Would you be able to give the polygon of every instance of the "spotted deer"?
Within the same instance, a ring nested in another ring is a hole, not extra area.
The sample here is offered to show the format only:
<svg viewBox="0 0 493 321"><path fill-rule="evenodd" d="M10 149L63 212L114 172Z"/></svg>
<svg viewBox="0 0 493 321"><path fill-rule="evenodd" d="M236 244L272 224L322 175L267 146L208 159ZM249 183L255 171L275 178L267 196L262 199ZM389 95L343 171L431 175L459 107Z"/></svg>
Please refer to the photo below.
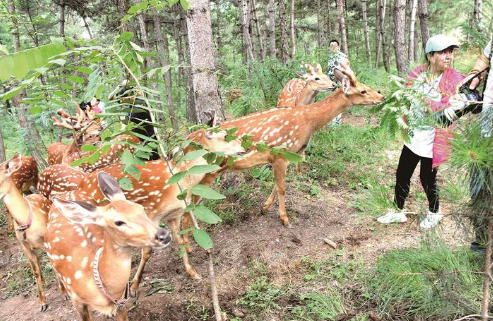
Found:
<svg viewBox="0 0 493 321"><path fill-rule="evenodd" d="M64 194L70 191L75 190L81 181L88 175L79 168L75 168L64 164L57 164L46 167L40 175L37 188L40 194L49 199L55 196Z"/></svg>
<svg viewBox="0 0 493 321"><path fill-rule="evenodd" d="M128 319L125 303L128 298L128 282L131 273L132 247L164 248L172 241L169 231L160 227L148 218L142 206L126 199L116 180L104 172L98 172L97 183L93 188L98 190L110 202L100 207L83 201L73 201L53 198L53 205L50 210L48 224L45 235L45 245L49 260L66 290L73 304L83 321L93 320L92 313L96 311L108 316L116 316L116 320L124 321Z"/></svg>
<svg viewBox="0 0 493 321"><path fill-rule="evenodd" d="M285 150L299 154L305 149L306 145L313 134L329 122L337 115L353 105L374 105L384 101L384 96L358 81L350 68L343 71L345 76L342 87L337 90L331 95L320 101L309 105L283 108L274 108L227 121L220 124L221 129L237 127L236 136L252 135L251 141L255 143L264 142L271 148L285 146ZM217 175L226 170L232 170L239 171L263 164L273 164L274 171L275 185L272 192L262 208L263 211L267 211L278 194L279 200L279 212L281 220L286 227L291 227L285 208L285 179L288 162L281 154L272 155L269 150L260 152L253 145L244 158L235 161L232 165L226 166L214 173L207 174L201 184L211 185ZM184 229L189 223L189 219L185 217Z"/></svg>
<svg viewBox="0 0 493 321"><path fill-rule="evenodd" d="M172 232L173 237L179 246L188 246L178 234L182 215L186 206L184 201L176 199L180 191L178 184L167 184L168 179L174 174L185 171L194 166L207 164L206 160L201 157L197 159L181 162L177 166L174 162L172 174L164 159L146 162L145 166L136 165L140 172L140 177L138 181L130 175L122 173L123 165L119 164L114 164L101 169L118 179L125 177L132 181L133 188L123 192L129 200L142 205L150 219L156 222L163 220L167 223ZM241 140L237 139L229 142L224 141L226 136L224 131L216 133L201 129L189 137L209 151L223 152L228 156L242 155L245 151L241 145ZM94 188L97 174L94 172L89 174L80 184L74 194L75 199L80 197L92 199L98 203L104 200L103 194L99 190ZM131 291L134 295L138 289L145 265L152 252L151 248L147 247L142 250L141 262L132 282ZM205 174L187 175L179 182L183 189L190 189L195 186L203 179ZM186 251L182 257L186 271L193 279L201 278L189 261ZM184 150L185 154L192 150L192 146Z"/></svg>
<svg viewBox="0 0 493 321"><path fill-rule="evenodd" d="M16 155L11 159L0 164L0 199L4 202L6 207L13 219L16 237L19 242L24 253L28 259L36 280L38 299L41 306L41 311L45 311L48 307L42 287L44 281L36 250L40 249L44 249L43 242L48 216L48 212L52 202L38 194L32 194L24 197L16 186L13 180L14 173L22 168L22 160L20 155Z"/></svg>
<svg viewBox="0 0 493 321"><path fill-rule="evenodd" d="M336 85L330 80L328 76L323 73L322 67L318 63L314 66L302 62L302 67L306 68L307 72L296 71L301 78L293 78L286 84L279 96L277 102L277 107L292 107L306 105L313 103L318 93L326 91L332 91L336 89Z"/></svg>
<svg viewBox="0 0 493 321"><path fill-rule="evenodd" d="M285 86L278 98L277 107L291 107L307 105L313 103L318 93L326 91L332 91L337 88L334 82L332 82L328 76L324 74L320 64L313 65L308 65L302 62L302 67L306 68L307 72L296 71L301 78L295 78L290 80ZM301 174L301 167L300 163L296 163L296 171ZM303 159L306 153L302 152Z"/></svg>
<svg viewBox="0 0 493 321"><path fill-rule="evenodd" d="M16 187L21 193L25 194L29 194L33 193L33 188L35 191L38 180L38 168L36 162L32 156L22 156L22 165L17 171L13 172L11 177ZM10 215L7 215L8 223L8 231L10 232L14 230L13 222Z"/></svg>

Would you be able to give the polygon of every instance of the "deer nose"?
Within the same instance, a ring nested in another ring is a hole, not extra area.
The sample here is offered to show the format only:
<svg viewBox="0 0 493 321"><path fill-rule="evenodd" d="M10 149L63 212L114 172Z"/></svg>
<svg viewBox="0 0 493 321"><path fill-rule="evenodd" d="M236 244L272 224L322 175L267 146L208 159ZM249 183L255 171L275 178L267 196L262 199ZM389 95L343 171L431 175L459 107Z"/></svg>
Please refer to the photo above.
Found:
<svg viewBox="0 0 493 321"><path fill-rule="evenodd" d="M167 229L161 228L160 228L156 234L155 236L156 240L163 244L163 245L167 245L171 242L172 238L170 233Z"/></svg>

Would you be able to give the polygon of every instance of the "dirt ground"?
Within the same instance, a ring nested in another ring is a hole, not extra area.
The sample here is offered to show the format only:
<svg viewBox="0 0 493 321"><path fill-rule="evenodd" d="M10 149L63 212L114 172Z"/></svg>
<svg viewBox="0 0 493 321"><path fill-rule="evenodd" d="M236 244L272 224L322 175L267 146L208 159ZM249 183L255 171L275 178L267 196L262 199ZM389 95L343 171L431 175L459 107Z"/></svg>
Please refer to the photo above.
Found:
<svg viewBox="0 0 493 321"><path fill-rule="evenodd" d="M236 301L248 290L252 278L250 265L252 261L264 262L276 284L294 284L303 280L298 274L302 258L319 261L340 248L346 253L362 259L366 264L371 265L377 257L386 251L397 248L416 247L425 231L420 230L415 219L403 224L384 226L377 223L374 217L360 215L348 206L353 190L339 186L320 188L320 196L308 199L291 182L287 186L286 205L293 229L283 227L278 216L277 201L265 216L259 213L266 195L254 188L250 197L255 200L255 205L247 212L243 211L240 204L236 204L234 200L226 200L243 216L240 221L231 225L221 224L210 229L210 233L215 243L214 256L214 266L221 307L229 316L247 314ZM214 320L211 305L210 284L208 280L208 259L206 253L195 247L191 255L192 262L203 278L200 282L192 280L184 272L176 244L154 253L147 265L139 298L128 303L130 320L166 320L170 321L193 320ZM45 287L49 309L45 312L40 312L36 297L34 279L28 291L11 297L8 292L9 271L20 266L28 271L28 262L22 258L20 249L14 238L8 236L6 230L2 228L0 235L0 321L11 321L34 320L38 321L65 320L80 320L71 303L60 296L56 285L52 282ZM437 232L442 235L446 243L455 245L466 244L467 240L450 216L446 216ZM145 296L152 284L157 282L170 291ZM241 174L229 174L226 180L236 181L242 178ZM336 242L338 249L334 249L324 242L325 237ZM99 315L95 320L106 320L111 319ZM390 152L389 157L398 157L398 152ZM420 188L415 176L413 188ZM134 263L138 262L139 254L135 251ZM276 316L272 316L269 321L282 320ZM447 215L447 204L443 205ZM290 175L295 175L291 169Z"/></svg>

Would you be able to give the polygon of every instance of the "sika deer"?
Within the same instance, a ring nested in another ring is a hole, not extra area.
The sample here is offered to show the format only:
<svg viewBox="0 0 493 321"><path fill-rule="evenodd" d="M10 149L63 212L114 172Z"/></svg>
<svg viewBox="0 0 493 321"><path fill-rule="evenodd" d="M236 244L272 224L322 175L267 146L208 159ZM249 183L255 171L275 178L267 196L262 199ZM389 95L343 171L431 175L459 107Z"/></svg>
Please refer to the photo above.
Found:
<svg viewBox="0 0 493 321"><path fill-rule="evenodd" d="M50 199L54 196L60 195L76 189L80 182L88 175L78 168L74 168L64 164L55 164L44 169L39 178L38 187L38 192L48 199Z"/></svg>
<svg viewBox="0 0 493 321"><path fill-rule="evenodd" d="M94 310L108 316L116 315L116 319L123 321L128 320L125 304L128 290L127 286L131 271L132 247L144 247L163 248L171 242L170 232L160 227L146 216L143 206L126 200L116 180L104 172L98 172L98 189L109 201L107 205L98 207L82 201L70 201L54 198L45 237L45 244L50 262L66 289L74 306L84 321L93 320L92 314Z"/></svg>
<svg viewBox="0 0 493 321"><path fill-rule="evenodd" d="M220 127L224 129L238 127L236 135L240 137L244 135L252 135L251 141L255 143L265 142L270 148L285 145L287 151L300 153L304 150L309 140L316 130L321 128L333 119L337 115L353 105L374 105L383 101L384 97L372 89L357 81L353 72L349 70L344 70L345 78L342 86L333 94L319 102L304 106L271 109L223 122ZM208 174L200 184L211 185L218 174L226 170L245 170L263 164L272 163L274 169L275 187L261 210L267 211L274 201L277 194L279 198L279 211L281 220L286 227L291 227L285 208L285 179L288 162L282 155L272 155L269 151L259 152L252 146L249 152L243 159L237 160L230 166L226 166L214 173ZM185 218L189 224L189 219ZM187 228L186 223L183 228Z"/></svg>
<svg viewBox="0 0 493 321"><path fill-rule="evenodd" d="M277 107L291 107L307 105L313 103L318 93L322 91L333 91L338 87L330 80L328 76L324 74L319 63L315 66L311 65L306 65L303 61L301 66L307 68L308 72L296 72L304 79L297 78L291 79L285 86L278 98ZM299 175L301 172L301 167L300 163L296 163L296 169ZM303 159L306 153L302 152Z"/></svg>
<svg viewBox="0 0 493 321"><path fill-rule="evenodd" d="M158 223L162 218L166 221L172 232L174 238L179 246L188 246L179 234L181 217L186 206L184 202L177 199L180 190L177 184L167 184L168 179L172 176L165 160L147 161L145 166L136 166L140 172L139 182L129 175L122 173L123 165L117 164L107 166L103 170L118 179L125 177L131 180L133 185L132 190L124 191L127 199L142 205L151 220ZM223 152L227 155L232 156L241 154L245 151L241 146L241 141L237 139L226 143L224 132L214 133L203 130L199 130L189 137L209 151ZM74 194L75 199L88 197L99 203L104 199L102 193L94 187L96 183L96 173L91 173L80 184ZM132 283L132 294L137 291L145 265L151 254L151 248L143 248L141 262ZM192 175L188 174L179 182L184 189L190 189L195 186L204 178L204 174ZM203 157L198 159L182 162L174 168L173 174L185 171L196 165L208 164ZM186 271L193 278L201 278L189 262L187 253L185 251L183 258ZM188 152L192 149L188 147L184 152Z"/></svg>
<svg viewBox="0 0 493 321"><path fill-rule="evenodd" d="M17 171L13 172L11 177L16 187L21 193L25 194L29 194L33 193L32 187L35 191L38 180L38 170L36 162L32 156L22 156L22 165ZM8 223L8 231L10 232L14 230L13 222L10 215L7 215Z"/></svg>
<svg viewBox="0 0 493 321"><path fill-rule="evenodd" d="M305 64L303 61L301 66L307 68L308 72L297 72L302 79L296 78L291 79L285 86L279 96L277 102L277 107L292 107L306 105L313 103L318 93L325 91L332 91L336 89L336 85L330 80L328 76L324 74L319 63L315 66Z"/></svg>
<svg viewBox="0 0 493 321"><path fill-rule="evenodd" d="M24 253L28 259L36 280L38 296L41 307L41 311L45 311L48 307L42 287L44 280L42 275L38 257L35 250L40 249L44 249L43 242L48 216L48 212L52 202L38 194L34 194L24 197L14 184L12 177L14 173L22 168L22 160L20 155L16 155L12 159L0 164L0 196L14 220L14 225L16 232L16 236Z"/></svg>

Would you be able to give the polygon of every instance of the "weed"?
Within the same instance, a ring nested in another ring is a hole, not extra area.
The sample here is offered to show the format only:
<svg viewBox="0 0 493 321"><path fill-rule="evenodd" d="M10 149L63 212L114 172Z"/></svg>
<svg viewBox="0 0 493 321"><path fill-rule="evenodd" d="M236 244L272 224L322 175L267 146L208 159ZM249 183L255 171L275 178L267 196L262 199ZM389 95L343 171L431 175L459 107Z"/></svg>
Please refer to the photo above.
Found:
<svg viewBox="0 0 493 321"><path fill-rule="evenodd" d="M363 292L365 297L370 298L372 302L376 304L380 313L388 315L398 319L447 319L474 312L479 310L479 303L482 296L481 291L482 277L474 272L481 270L482 263L477 254L472 252L468 249L451 250L439 242L436 244L423 245L417 249L406 249L390 251L378 259L374 272L369 275L367 284Z"/></svg>
<svg viewBox="0 0 493 321"><path fill-rule="evenodd" d="M297 320L317 321L328 320L334 320L339 315L345 312L345 309L341 298L337 291L328 286L323 292L311 292L300 294L298 298L300 306L295 307L290 310L291 315Z"/></svg>
<svg viewBox="0 0 493 321"><path fill-rule="evenodd" d="M240 299L239 303L244 306L248 308L256 311L270 309L268 308L280 309L280 307L276 301L285 294L282 287L276 286L270 283L267 277L262 276L255 279L253 284L251 286L249 291Z"/></svg>

